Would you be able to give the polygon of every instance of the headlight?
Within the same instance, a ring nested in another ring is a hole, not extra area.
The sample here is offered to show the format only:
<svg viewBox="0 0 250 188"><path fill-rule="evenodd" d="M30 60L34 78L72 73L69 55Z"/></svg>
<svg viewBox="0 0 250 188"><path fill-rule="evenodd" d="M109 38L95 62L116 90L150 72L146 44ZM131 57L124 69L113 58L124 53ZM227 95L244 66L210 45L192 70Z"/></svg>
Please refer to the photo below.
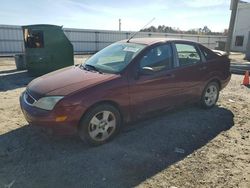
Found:
<svg viewBox="0 0 250 188"><path fill-rule="evenodd" d="M60 100L64 97L62 96L47 96L49 97L44 97L40 99L33 104L33 106L43 109L48 110L52 110L54 107L58 102Z"/></svg>

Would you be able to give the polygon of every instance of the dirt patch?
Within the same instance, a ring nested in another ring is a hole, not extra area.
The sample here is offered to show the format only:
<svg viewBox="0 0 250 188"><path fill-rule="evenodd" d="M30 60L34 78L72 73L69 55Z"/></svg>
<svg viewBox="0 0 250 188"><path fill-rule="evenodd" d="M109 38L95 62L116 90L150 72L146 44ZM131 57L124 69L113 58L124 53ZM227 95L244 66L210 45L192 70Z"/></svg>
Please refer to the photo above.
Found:
<svg viewBox="0 0 250 188"><path fill-rule="evenodd" d="M14 60L14 58L0 58L0 63L1 61L0 66L0 73L3 71L11 70L15 70L16 68Z"/></svg>
<svg viewBox="0 0 250 188"><path fill-rule="evenodd" d="M0 188L12 184L11 188L20 187L127 187L137 186L144 187L250 187L250 89L241 85L243 76L233 75L229 85L221 92L218 105L210 110L203 110L195 106L184 107L141 122L135 123L125 128L121 134L113 141L100 147L89 148L76 137L51 137L44 133L38 128L29 126L22 115L19 105L19 96L31 79L26 72L16 72L13 68L13 61L7 60L0 68L0 117ZM10 72L2 72L7 70Z"/></svg>

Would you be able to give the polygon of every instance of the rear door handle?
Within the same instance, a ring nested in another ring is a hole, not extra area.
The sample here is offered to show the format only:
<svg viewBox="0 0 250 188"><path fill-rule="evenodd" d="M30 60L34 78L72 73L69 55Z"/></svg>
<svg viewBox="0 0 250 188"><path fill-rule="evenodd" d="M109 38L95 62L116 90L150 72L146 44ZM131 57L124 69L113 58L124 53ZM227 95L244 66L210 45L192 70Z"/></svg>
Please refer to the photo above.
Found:
<svg viewBox="0 0 250 188"><path fill-rule="evenodd" d="M199 70L206 70L208 68L205 66L201 67L200 66Z"/></svg>

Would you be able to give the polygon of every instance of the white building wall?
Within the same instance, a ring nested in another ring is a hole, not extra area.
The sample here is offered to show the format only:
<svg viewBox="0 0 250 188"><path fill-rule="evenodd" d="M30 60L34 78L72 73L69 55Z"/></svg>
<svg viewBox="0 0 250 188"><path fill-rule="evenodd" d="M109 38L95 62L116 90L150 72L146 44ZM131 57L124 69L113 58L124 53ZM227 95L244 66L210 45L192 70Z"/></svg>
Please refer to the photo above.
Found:
<svg viewBox="0 0 250 188"><path fill-rule="evenodd" d="M231 46L231 50L234 51L239 51L244 52L246 51L246 47L248 40L248 34L250 30L250 3L246 3L240 2L238 5L238 7L236 17L234 30L233 34L233 38ZM242 46L237 46L235 45L236 37L238 36L242 36L244 37L243 44Z"/></svg>

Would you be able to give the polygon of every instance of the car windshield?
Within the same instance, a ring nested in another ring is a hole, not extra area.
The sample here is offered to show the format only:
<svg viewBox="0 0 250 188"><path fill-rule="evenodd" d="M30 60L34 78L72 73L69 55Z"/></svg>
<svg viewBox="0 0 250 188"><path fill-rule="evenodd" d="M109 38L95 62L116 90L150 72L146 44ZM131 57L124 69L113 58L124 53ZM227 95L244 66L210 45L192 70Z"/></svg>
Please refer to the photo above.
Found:
<svg viewBox="0 0 250 188"><path fill-rule="evenodd" d="M97 53L91 57L83 64L81 65L87 68L89 67L93 70L94 70L105 73L118 73L122 71L131 61L146 45L130 43L123 43L119 42L110 45Z"/></svg>

